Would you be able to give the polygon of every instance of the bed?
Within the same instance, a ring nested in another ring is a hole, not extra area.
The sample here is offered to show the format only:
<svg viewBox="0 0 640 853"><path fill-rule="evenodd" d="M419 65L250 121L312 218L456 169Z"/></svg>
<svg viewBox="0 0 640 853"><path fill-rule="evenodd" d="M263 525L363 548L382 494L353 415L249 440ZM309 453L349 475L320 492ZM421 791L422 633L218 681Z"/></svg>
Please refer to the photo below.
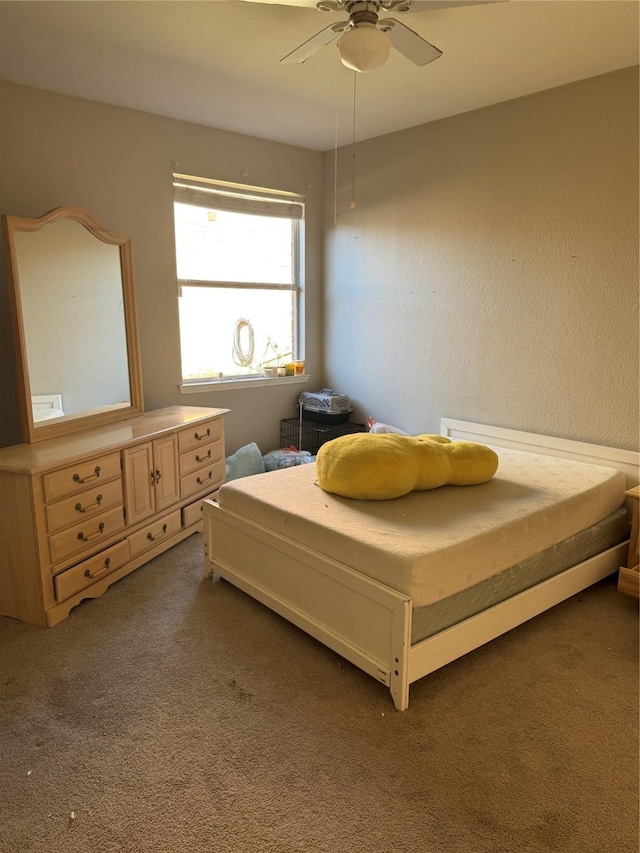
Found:
<svg viewBox="0 0 640 853"><path fill-rule="evenodd" d="M390 501L354 501L325 493L315 482L313 464L266 473L224 484L216 501L204 501L205 575L217 574L283 616L388 687L397 710L408 708L410 684L618 570L626 555L630 515L624 505L624 490L638 482L638 453L448 419L441 420L441 433L449 438L476 441L494 447L501 459L497 475L487 484L419 492Z"/></svg>

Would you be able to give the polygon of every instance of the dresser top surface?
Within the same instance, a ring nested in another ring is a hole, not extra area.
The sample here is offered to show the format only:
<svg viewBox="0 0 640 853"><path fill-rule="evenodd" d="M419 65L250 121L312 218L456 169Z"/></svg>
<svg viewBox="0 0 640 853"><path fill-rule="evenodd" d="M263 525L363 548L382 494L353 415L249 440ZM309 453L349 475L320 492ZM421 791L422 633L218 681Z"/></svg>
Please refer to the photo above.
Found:
<svg viewBox="0 0 640 853"><path fill-rule="evenodd" d="M205 420L224 415L229 409L175 406L152 411L120 422L65 436L31 444L20 444L0 449L0 471L31 474L95 454L117 449L125 445L157 437L165 433Z"/></svg>

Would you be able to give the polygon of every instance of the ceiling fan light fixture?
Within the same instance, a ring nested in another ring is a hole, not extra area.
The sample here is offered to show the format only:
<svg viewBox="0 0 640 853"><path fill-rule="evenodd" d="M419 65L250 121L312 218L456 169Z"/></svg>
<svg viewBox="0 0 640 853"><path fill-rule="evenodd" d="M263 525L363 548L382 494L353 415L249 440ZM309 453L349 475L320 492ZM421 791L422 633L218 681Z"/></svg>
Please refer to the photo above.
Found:
<svg viewBox="0 0 640 853"><path fill-rule="evenodd" d="M369 23L361 23L351 27L343 34L338 42L338 50L341 61L347 67L356 71L365 72L373 70L384 64L388 58L391 44L387 33L377 28L375 24Z"/></svg>

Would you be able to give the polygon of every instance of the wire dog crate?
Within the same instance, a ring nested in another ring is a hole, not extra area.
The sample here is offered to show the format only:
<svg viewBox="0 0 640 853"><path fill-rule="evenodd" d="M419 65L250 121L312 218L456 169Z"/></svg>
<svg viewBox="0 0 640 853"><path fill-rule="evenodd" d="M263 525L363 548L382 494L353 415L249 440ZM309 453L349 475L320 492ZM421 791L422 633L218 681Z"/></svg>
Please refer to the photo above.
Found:
<svg viewBox="0 0 640 853"><path fill-rule="evenodd" d="M281 448L294 446L299 450L309 451L312 455L316 455L320 447L326 442L343 435L368 431L367 425L355 423L329 424L320 424L304 419L291 418L281 420L281 427L280 434Z"/></svg>

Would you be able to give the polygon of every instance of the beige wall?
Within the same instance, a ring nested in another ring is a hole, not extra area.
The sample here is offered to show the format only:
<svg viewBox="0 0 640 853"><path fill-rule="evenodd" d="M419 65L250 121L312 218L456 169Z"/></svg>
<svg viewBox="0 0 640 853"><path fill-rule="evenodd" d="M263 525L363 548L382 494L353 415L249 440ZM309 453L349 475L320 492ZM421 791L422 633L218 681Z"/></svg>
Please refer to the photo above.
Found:
<svg viewBox="0 0 640 853"><path fill-rule="evenodd" d="M10 84L2 84L0 212L36 216L60 204L85 207L109 228L133 236L146 408L177 404L228 406L229 451L255 439L265 451L279 445L278 419L293 415L299 388L267 388L183 396L179 392L179 346L171 210L172 162L180 171L302 192L307 198L307 362L313 376L308 388L330 386L354 398L357 419L369 414L413 432L438 430L443 415L628 448L638 447L638 69L629 69L361 143L357 147L356 209L349 210L351 150L341 151L337 221L334 226L333 154L324 155L326 278L323 301L321 293L321 154L293 147ZM6 347L2 371L0 436L5 438L15 424L15 404ZM8 340L7 310L0 304L0 342Z"/></svg>
<svg viewBox="0 0 640 853"><path fill-rule="evenodd" d="M325 381L332 387L355 398L358 418L368 414L412 432L437 432L442 415L631 449L638 448L638 68L632 68L367 141L356 147L356 208L350 211L350 150L340 151L337 223L334 227L333 154L325 153Z"/></svg>
<svg viewBox="0 0 640 853"><path fill-rule="evenodd" d="M296 415L300 385L214 392L184 396L179 393L180 357L172 210L172 171L297 192L306 196L306 302L307 320L306 361L314 386L320 382L321 310L321 153L8 83L1 84L1 115L0 213L36 217L62 204L85 208L107 228L132 237L146 410L169 405L197 405L227 407L232 411L226 420L229 451L255 440L264 452L279 446L279 419ZM0 443L19 441L9 353L4 345L1 394ZM0 340L6 344L8 335L6 293L0 294Z"/></svg>

